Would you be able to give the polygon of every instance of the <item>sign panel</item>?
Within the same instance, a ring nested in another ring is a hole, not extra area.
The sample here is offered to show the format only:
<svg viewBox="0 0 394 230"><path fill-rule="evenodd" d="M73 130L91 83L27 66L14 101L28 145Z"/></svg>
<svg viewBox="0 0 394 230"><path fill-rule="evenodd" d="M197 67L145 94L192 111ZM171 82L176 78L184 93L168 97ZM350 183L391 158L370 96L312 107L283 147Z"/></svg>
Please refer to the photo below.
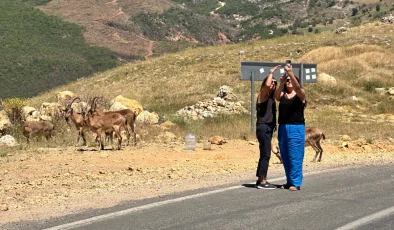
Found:
<svg viewBox="0 0 394 230"><path fill-rule="evenodd" d="M273 67L279 65L283 65L274 73L274 77L279 83L280 76L285 73L284 66L286 63L276 62L241 62L241 80L251 80L253 76L253 80L262 81L267 75L268 77L269 72ZM300 77L301 83L315 83L317 79L317 65L315 64L292 63L293 71L296 77Z"/></svg>

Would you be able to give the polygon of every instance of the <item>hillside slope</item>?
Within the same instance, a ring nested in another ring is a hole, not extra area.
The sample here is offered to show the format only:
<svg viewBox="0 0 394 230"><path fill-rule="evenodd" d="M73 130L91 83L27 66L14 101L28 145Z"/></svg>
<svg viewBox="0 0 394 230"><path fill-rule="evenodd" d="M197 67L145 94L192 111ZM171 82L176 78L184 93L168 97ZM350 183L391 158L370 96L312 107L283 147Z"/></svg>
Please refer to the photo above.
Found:
<svg viewBox="0 0 394 230"><path fill-rule="evenodd" d="M106 25L108 21L119 23L126 26L130 24L128 19L141 11L152 12L160 12L170 7L176 5L168 1L149 0L145 1L131 0L98 1L90 0L81 1L77 0L71 0L69 1L51 1L45 5L39 6L40 9L49 14L59 16L67 21L81 25L85 28L84 37L88 43L101 46L106 47L118 53L126 55L147 56L151 53L150 46L150 40L134 33L114 28Z"/></svg>
<svg viewBox="0 0 394 230"><path fill-rule="evenodd" d="M2 56L0 60L0 98L15 97L31 97L52 88L69 82L82 77L117 66L118 62L116 54L106 48L91 46L85 43L82 34L83 28L77 25L65 22L56 17L51 17L46 15L42 12L27 5L19 1L9 0L4 0L0 2L0 52Z"/></svg>
<svg viewBox="0 0 394 230"><path fill-rule="evenodd" d="M1 85L0 98L15 97L31 97L52 88L91 74L108 69L129 61L139 60L187 49L210 45L216 45L279 37L288 34L303 35L331 30L342 25L356 25L362 22L377 19L394 9L389 0L375 1L327 1L317 0L265 1L257 2L228 0L224 1L211 0L193 1L167 0L163 1L153 0L146 1L134 0L95 1L91 0L82 1L22 0L13 1L7 0L1 2L0 49L3 55L0 74ZM42 11L33 10L34 5ZM42 12L62 18L45 15ZM27 85L31 90L24 90Z"/></svg>
<svg viewBox="0 0 394 230"><path fill-rule="evenodd" d="M295 34L309 33L313 31L332 30L340 26L358 25L364 22L377 19L393 10L392 3L388 0L369 0L347 1L335 0L327 1L323 0L253 1L225 0L221 1L215 0L167 0L163 1L153 0L146 1L132 0L95 1L91 0L79 1L75 0L67 1L54 1L48 0L48 4L38 7L48 14L60 16L65 20L81 25L86 28L84 36L87 41L92 44L106 47L120 54L134 55L148 57L152 55L160 55L199 45L216 45L230 42L235 43L242 41L271 38L290 33ZM336 24L336 19L340 19Z"/></svg>
<svg viewBox="0 0 394 230"><path fill-rule="evenodd" d="M394 25L376 23L353 28L344 34L336 34L332 32L300 36L289 35L284 37L263 41L256 41L250 43L193 49L148 60L126 65L94 75L87 79L82 79L48 92L38 97L32 98L28 103L37 106L44 101L56 101L56 91L70 90L84 98L95 96L102 96L108 100L120 95L137 100L145 107L176 122L178 121L174 116L175 112L187 105L194 105L197 101L214 97L221 85L227 85L233 88L240 101L245 101L244 107L250 108L250 82L240 80L240 61L283 61L289 58L295 62L317 63L319 74L324 73L331 75L336 79L338 85L332 86L321 84L305 84L308 98L308 121L311 125L326 126L333 132L338 133L347 127L351 129L363 129L362 125L356 127L347 121L365 122L364 113L369 116L382 113L394 113L394 105L388 96L376 93L375 88L382 87L387 89L394 86L394 81L392 77L394 69L394 49L392 45L394 38ZM238 135L243 132L247 132L249 116L246 116L235 122L244 122L236 133L226 135ZM228 130L224 129L213 130L212 123L207 122L200 127L218 133ZM337 122L338 117L352 115L346 118L339 118L347 124L334 128L331 122ZM240 55L241 49L244 54Z"/></svg>

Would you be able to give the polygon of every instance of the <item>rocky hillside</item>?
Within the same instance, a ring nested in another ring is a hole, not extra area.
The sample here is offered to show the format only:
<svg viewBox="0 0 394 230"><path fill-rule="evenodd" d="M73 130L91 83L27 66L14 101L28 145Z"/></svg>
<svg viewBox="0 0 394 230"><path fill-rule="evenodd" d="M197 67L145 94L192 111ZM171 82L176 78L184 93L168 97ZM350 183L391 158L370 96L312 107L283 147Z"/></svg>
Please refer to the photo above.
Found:
<svg viewBox="0 0 394 230"><path fill-rule="evenodd" d="M393 4L388 0L331 1L311 0L272 1L206 0L146 0L81 1L73 0L66 1L44 0L5 0L0 3L1 22L0 27L0 50L3 55L0 65L0 98L17 97L31 97L79 78L110 69L128 62L176 52L191 48L248 42L252 40L264 40L291 34L300 37L310 34L317 34L324 31L332 31L343 26L350 27L370 21L378 21L393 11ZM29 85L29 90L24 89Z"/></svg>
<svg viewBox="0 0 394 230"><path fill-rule="evenodd" d="M227 43L236 43L253 39L265 39L290 34L317 33L324 30L331 30L344 25L348 26L360 24L367 21L379 20L383 16L393 11L393 5L390 0L360 0L356 1L340 0L270 0L258 1L222 0L167 0L163 1L153 0L127 0L99 1L87 0L83 1L71 0L66 2L46 0L46 4L38 7L46 13L59 16L65 20L82 25L86 29L84 34L85 38L89 43L106 47L118 53L148 57L154 55L159 55L201 45L217 45Z"/></svg>
<svg viewBox="0 0 394 230"><path fill-rule="evenodd" d="M249 43L235 44L197 48L125 65L63 86L31 99L27 103L37 108L43 102L56 101L56 92L69 90L83 98L101 96L109 100L119 95L136 100L145 108L158 114L181 126L183 130L202 135L209 133L235 138L249 134L250 115L216 117L192 122L187 122L176 116L176 112L187 106L199 104L199 107L210 106L197 103L215 97L218 89L224 85L231 87L240 104L250 111L250 82L240 80L240 61L269 61L278 62L290 59L295 63L318 63L318 84L305 84L308 100L307 119L309 125L317 126L327 130L329 135L344 133L364 134L373 137L382 135L382 131L389 136L393 135L386 126L394 124L389 121L394 111L393 96L390 91L394 86L393 78L394 64L393 36L394 24L378 22L348 29L345 33L337 33L329 31L301 36L288 35L274 39L254 41Z"/></svg>

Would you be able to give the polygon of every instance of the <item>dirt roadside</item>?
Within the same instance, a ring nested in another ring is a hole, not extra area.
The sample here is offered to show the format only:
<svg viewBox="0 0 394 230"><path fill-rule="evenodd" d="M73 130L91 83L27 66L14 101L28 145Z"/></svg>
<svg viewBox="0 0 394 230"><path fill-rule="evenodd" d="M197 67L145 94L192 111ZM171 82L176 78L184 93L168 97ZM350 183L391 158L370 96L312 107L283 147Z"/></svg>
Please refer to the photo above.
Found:
<svg viewBox="0 0 394 230"><path fill-rule="evenodd" d="M184 150L182 143L162 144L140 144L136 147L125 147L120 151L94 151L94 148L84 149L87 151L77 151L76 147L49 149L37 149L7 156L0 159L0 225L11 222L45 219L79 212L92 208L101 208L113 206L122 201L156 197L187 190L224 184L244 180L255 181L255 169L258 158L258 143L251 141L232 140L222 145L212 145L212 150L202 150L202 144L198 142L196 151ZM306 147L306 157L304 161L304 172L351 166L394 163L394 144L369 144L368 148L353 143L349 148L323 143L324 154L321 163L311 163L314 153L310 147ZM283 175L283 167L273 154L270 163L269 175L275 176Z"/></svg>

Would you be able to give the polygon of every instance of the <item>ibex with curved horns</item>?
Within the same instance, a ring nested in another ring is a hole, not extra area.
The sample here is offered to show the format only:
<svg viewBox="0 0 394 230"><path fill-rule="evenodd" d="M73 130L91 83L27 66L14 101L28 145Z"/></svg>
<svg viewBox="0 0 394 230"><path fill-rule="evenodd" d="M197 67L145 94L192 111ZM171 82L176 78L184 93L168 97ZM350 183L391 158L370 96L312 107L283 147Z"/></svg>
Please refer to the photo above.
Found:
<svg viewBox="0 0 394 230"><path fill-rule="evenodd" d="M136 115L132 110L128 109L124 109L116 111L110 111L104 112L98 109L97 110L97 105L96 100L100 98L99 97L95 97L93 100L92 105L94 104L94 112L95 112L99 115L107 115L116 113L121 115L126 119L126 123L125 125L126 129L126 133L128 141L127 143L129 146L130 142L130 138L132 132L133 134L133 145L136 145L136 138L135 125ZM112 138L112 134L109 134L111 137Z"/></svg>
<svg viewBox="0 0 394 230"><path fill-rule="evenodd" d="M77 145L79 142L81 136L83 140L83 146L87 145L86 144L86 141L84 129L85 129L87 125L82 114L75 112L72 107L72 104L77 100L81 101L82 100L78 97L75 97L71 102L67 104L64 110L63 109L65 119L68 124L70 119L75 125L76 129L77 128L78 132Z"/></svg>
<svg viewBox="0 0 394 230"><path fill-rule="evenodd" d="M84 112L84 118L88 126L92 132L96 133L100 145L100 149L103 150L104 148L104 144L102 138L102 134L108 132L115 132L118 140L118 145L117 149L120 150L121 148L122 137L120 133L120 129L126 124L126 119L121 115L117 113L105 114L97 114L95 106L95 101L97 98L96 96L92 101L91 105L87 112Z"/></svg>

